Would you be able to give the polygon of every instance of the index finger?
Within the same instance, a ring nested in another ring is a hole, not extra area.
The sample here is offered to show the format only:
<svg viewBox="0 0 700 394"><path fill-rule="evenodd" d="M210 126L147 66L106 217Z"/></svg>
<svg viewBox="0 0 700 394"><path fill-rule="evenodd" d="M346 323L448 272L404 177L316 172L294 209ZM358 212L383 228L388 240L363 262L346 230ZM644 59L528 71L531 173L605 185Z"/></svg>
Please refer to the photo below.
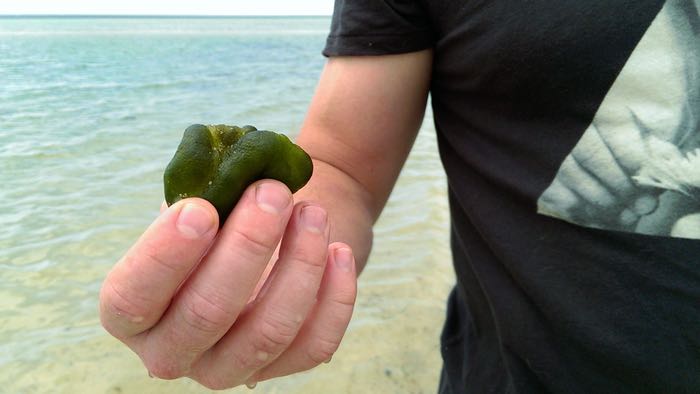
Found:
<svg viewBox="0 0 700 394"><path fill-rule="evenodd" d="M100 316L103 326L114 336L123 340L151 328L161 317L179 286L204 255L216 234L218 226L218 216L213 206L203 199L190 198L179 202L165 210L149 227L139 239L109 273L103 284L100 294Z"/></svg>

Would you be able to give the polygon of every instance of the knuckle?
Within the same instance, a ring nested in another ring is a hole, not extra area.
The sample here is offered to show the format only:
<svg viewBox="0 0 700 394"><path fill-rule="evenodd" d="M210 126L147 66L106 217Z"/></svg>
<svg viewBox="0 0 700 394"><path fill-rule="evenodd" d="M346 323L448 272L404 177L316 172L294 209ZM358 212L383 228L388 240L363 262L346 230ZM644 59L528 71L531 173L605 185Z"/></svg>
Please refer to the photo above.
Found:
<svg viewBox="0 0 700 394"><path fill-rule="evenodd" d="M314 277L318 277L322 276L325 269L325 255L320 255L311 251L297 250L292 258L295 264L293 265L303 272Z"/></svg>
<svg viewBox="0 0 700 394"><path fill-rule="evenodd" d="M252 340L252 344L255 352L263 352L267 354L277 354L290 345L296 335L298 324L281 318L266 318L261 321L258 328L257 333Z"/></svg>
<svg viewBox="0 0 700 394"><path fill-rule="evenodd" d="M143 357L143 361L145 366L149 372L150 375L164 380L171 380L186 376L186 370L175 362L165 358L154 356L150 357Z"/></svg>
<svg viewBox="0 0 700 394"><path fill-rule="evenodd" d="M326 361L333 356L333 355L337 350L340 344L339 340L332 340L320 338L307 348L306 353L307 357L315 364L320 364Z"/></svg>
<svg viewBox="0 0 700 394"><path fill-rule="evenodd" d="M196 331L208 334L214 334L226 329L232 323L235 318L233 314L222 307L214 300L194 290L190 290L182 297L181 308L182 319L187 326Z"/></svg>
<svg viewBox="0 0 700 394"><path fill-rule="evenodd" d="M255 350L251 352L242 352L237 350L232 353L232 362L236 370L241 371L254 371L258 370L266 365L268 361L256 356L257 351ZM266 351L265 354L269 354Z"/></svg>
<svg viewBox="0 0 700 394"><path fill-rule="evenodd" d="M331 301L335 306L334 310L341 311L345 311L349 309L351 313L356 301L356 288L353 287L352 289L336 289L336 293Z"/></svg>
<svg viewBox="0 0 700 394"><path fill-rule="evenodd" d="M168 273L178 273L182 271L183 267L171 261L164 259L160 252L154 246L142 245L142 255L138 257L129 255L124 257L128 264L139 259L148 262L144 265L156 266Z"/></svg>
<svg viewBox="0 0 700 394"><path fill-rule="evenodd" d="M260 232L257 233L253 232L249 232L239 229L233 229L233 236L235 241L233 244L251 252L255 255L266 255L276 247L276 243L271 239L266 239L265 235Z"/></svg>
<svg viewBox="0 0 700 394"><path fill-rule="evenodd" d="M130 294L127 290L123 289L117 284L111 281L107 281L103 285L100 292L101 307L100 316L102 325L109 333L119 338L120 332L117 322L125 320L135 324L146 320L149 314L149 308L145 307L148 303L148 301L134 294Z"/></svg>

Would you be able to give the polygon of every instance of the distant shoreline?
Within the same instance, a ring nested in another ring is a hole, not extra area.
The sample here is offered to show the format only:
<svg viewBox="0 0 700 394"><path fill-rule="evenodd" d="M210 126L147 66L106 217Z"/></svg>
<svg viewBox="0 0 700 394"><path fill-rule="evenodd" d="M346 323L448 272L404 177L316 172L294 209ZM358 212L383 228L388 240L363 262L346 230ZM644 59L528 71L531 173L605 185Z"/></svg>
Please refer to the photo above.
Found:
<svg viewBox="0 0 700 394"><path fill-rule="evenodd" d="M154 15L146 15L112 14L95 14L91 15L85 14L20 14L16 15L8 14L6 15L0 14L0 19L264 19L271 19L278 18L282 19L297 18L328 18L332 15Z"/></svg>

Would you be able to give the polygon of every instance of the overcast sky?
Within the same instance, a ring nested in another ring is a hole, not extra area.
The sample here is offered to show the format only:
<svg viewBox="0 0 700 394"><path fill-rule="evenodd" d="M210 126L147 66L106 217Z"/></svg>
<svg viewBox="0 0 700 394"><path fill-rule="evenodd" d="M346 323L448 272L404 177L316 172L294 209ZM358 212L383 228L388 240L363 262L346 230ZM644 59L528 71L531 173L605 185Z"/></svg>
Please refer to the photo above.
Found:
<svg viewBox="0 0 700 394"><path fill-rule="evenodd" d="M333 7L333 0L175 0L20 0L0 0L0 14L113 14L146 15L331 15Z"/></svg>

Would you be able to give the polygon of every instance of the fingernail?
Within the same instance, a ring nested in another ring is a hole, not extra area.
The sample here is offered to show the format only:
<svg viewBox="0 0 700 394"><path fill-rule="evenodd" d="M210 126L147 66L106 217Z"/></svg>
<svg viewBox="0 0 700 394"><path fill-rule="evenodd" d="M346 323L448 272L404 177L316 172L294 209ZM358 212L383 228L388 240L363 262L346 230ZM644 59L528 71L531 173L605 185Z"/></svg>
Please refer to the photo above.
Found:
<svg viewBox="0 0 700 394"><path fill-rule="evenodd" d="M255 195L257 203L260 209L269 213L278 214L288 206L291 200L288 190L279 184L270 182L267 182L257 185Z"/></svg>
<svg viewBox="0 0 700 394"><path fill-rule="evenodd" d="M332 356L331 356L326 360L325 359L324 363L327 364L331 362L332 358Z"/></svg>
<svg viewBox="0 0 700 394"><path fill-rule="evenodd" d="M258 382L246 382L245 384L247 388L252 390L253 389L256 387L257 383Z"/></svg>
<svg viewBox="0 0 700 394"><path fill-rule="evenodd" d="M334 255L335 263L338 268L345 272L352 272L353 260L352 251L348 248L339 248L335 250Z"/></svg>
<svg viewBox="0 0 700 394"><path fill-rule="evenodd" d="M206 209L194 203L187 203L181 210L177 219L176 226L180 233L186 238L195 239L200 237L207 233L213 226L215 221L211 213Z"/></svg>
<svg viewBox="0 0 700 394"><path fill-rule="evenodd" d="M312 232L316 233L320 233L324 232L326 226L327 218L326 212L321 208L317 206L310 205L302 208L301 211L301 220L306 229Z"/></svg>

